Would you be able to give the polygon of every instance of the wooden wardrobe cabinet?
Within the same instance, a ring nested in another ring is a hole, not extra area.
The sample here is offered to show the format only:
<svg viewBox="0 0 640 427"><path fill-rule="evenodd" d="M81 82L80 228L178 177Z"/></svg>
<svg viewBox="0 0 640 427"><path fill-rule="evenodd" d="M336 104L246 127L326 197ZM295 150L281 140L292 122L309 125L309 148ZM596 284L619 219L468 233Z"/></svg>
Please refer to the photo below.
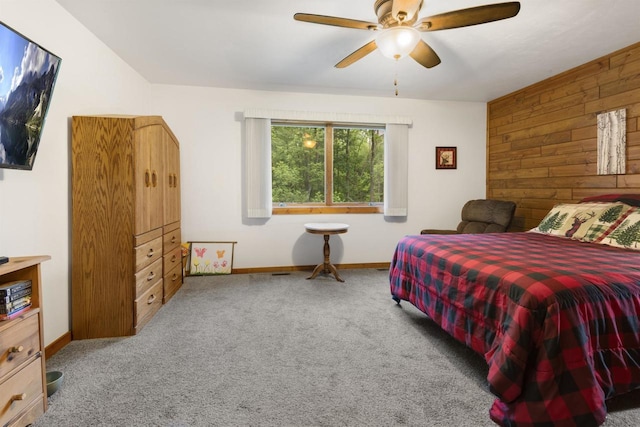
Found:
<svg viewBox="0 0 640 427"><path fill-rule="evenodd" d="M182 270L174 270L172 261L180 247L180 175L179 142L160 116L73 116L72 122L72 339L135 335L182 285Z"/></svg>

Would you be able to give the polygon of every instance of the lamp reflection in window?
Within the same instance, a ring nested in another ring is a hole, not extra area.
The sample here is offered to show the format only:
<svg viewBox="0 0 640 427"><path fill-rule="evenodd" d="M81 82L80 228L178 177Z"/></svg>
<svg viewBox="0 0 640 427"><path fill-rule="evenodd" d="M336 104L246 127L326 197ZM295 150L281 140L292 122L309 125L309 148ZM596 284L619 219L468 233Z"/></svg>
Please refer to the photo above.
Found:
<svg viewBox="0 0 640 427"><path fill-rule="evenodd" d="M310 135L307 133L305 133L303 139L303 146L306 148L311 149L315 148L316 144L316 141L312 139Z"/></svg>

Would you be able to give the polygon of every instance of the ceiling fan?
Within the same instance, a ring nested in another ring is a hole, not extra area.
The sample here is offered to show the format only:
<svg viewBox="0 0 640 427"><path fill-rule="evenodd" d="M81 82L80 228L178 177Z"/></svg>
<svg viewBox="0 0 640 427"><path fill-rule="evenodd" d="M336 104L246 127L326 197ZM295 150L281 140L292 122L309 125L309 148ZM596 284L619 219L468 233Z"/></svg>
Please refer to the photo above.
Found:
<svg viewBox="0 0 640 427"><path fill-rule="evenodd" d="M380 32L376 38L355 51L336 64L336 68L344 68L363 58L378 48L385 56L397 59L408 55L425 67L430 68L438 65L441 61L435 51L425 42L420 37L420 32L425 32L456 28L486 23L514 17L520 10L520 2L507 2L462 9L418 19L418 14L423 4L423 0L376 0L374 4L374 10L378 18L378 23L370 22L338 17L301 13L296 13L293 18L299 21Z"/></svg>

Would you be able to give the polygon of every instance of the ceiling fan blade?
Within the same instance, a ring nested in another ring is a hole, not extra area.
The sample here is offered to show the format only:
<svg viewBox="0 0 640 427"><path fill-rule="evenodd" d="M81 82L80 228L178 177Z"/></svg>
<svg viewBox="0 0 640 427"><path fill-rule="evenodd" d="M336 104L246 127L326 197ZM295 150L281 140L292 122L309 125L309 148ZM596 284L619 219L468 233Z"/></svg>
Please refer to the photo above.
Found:
<svg viewBox="0 0 640 427"><path fill-rule="evenodd" d="M374 39L372 41L363 46L346 57L334 66L337 68L344 68L363 58L364 57L375 50L376 50L377 46Z"/></svg>
<svg viewBox="0 0 640 427"><path fill-rule="evenodd" d="M407 21L411 20L414 16L420 9L422 5L422 0L393 0L392 7L392 16L398 21ZM406 15L401 19L399 19L398 15L402 13Z"/></svg>
<svg viewBox="0 0 640 427"><path fill-rule="evenodd" d="M410 55L414 60L422 65L427 68L431 68L439 64L441 61L439 57L436 53L427 43L421 40L418 44L410 54Z"/></svg>
<svg viewBox="0 0 640 427"><path fill-rule="evenodd" d="M350 28L369 30L378 30L378 24L376 23L369 22L337 17L300 13L294 14L294 19L300 21L319 24Z"/></svg>
<svg viewBox="0 0 640 427"><path fill-rule="evenodd" d="M463 27L486 23L514 17L520 11L520 2L508 2L463 9L423 18L414 27L420 31L433 31Z"/></svg>

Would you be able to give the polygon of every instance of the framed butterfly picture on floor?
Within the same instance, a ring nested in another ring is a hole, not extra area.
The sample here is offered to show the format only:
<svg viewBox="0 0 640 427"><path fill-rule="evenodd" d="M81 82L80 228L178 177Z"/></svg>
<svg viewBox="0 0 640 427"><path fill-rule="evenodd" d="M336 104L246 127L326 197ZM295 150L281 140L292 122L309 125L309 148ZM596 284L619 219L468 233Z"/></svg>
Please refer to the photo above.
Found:
<svg viewBox="0 0 640 427"><path fill-rule="evenodd" d="M198 242L190 241L189 259L187 271L187 275L192 276L232 274L233 264L233 255L235 242Z"/></svg>

